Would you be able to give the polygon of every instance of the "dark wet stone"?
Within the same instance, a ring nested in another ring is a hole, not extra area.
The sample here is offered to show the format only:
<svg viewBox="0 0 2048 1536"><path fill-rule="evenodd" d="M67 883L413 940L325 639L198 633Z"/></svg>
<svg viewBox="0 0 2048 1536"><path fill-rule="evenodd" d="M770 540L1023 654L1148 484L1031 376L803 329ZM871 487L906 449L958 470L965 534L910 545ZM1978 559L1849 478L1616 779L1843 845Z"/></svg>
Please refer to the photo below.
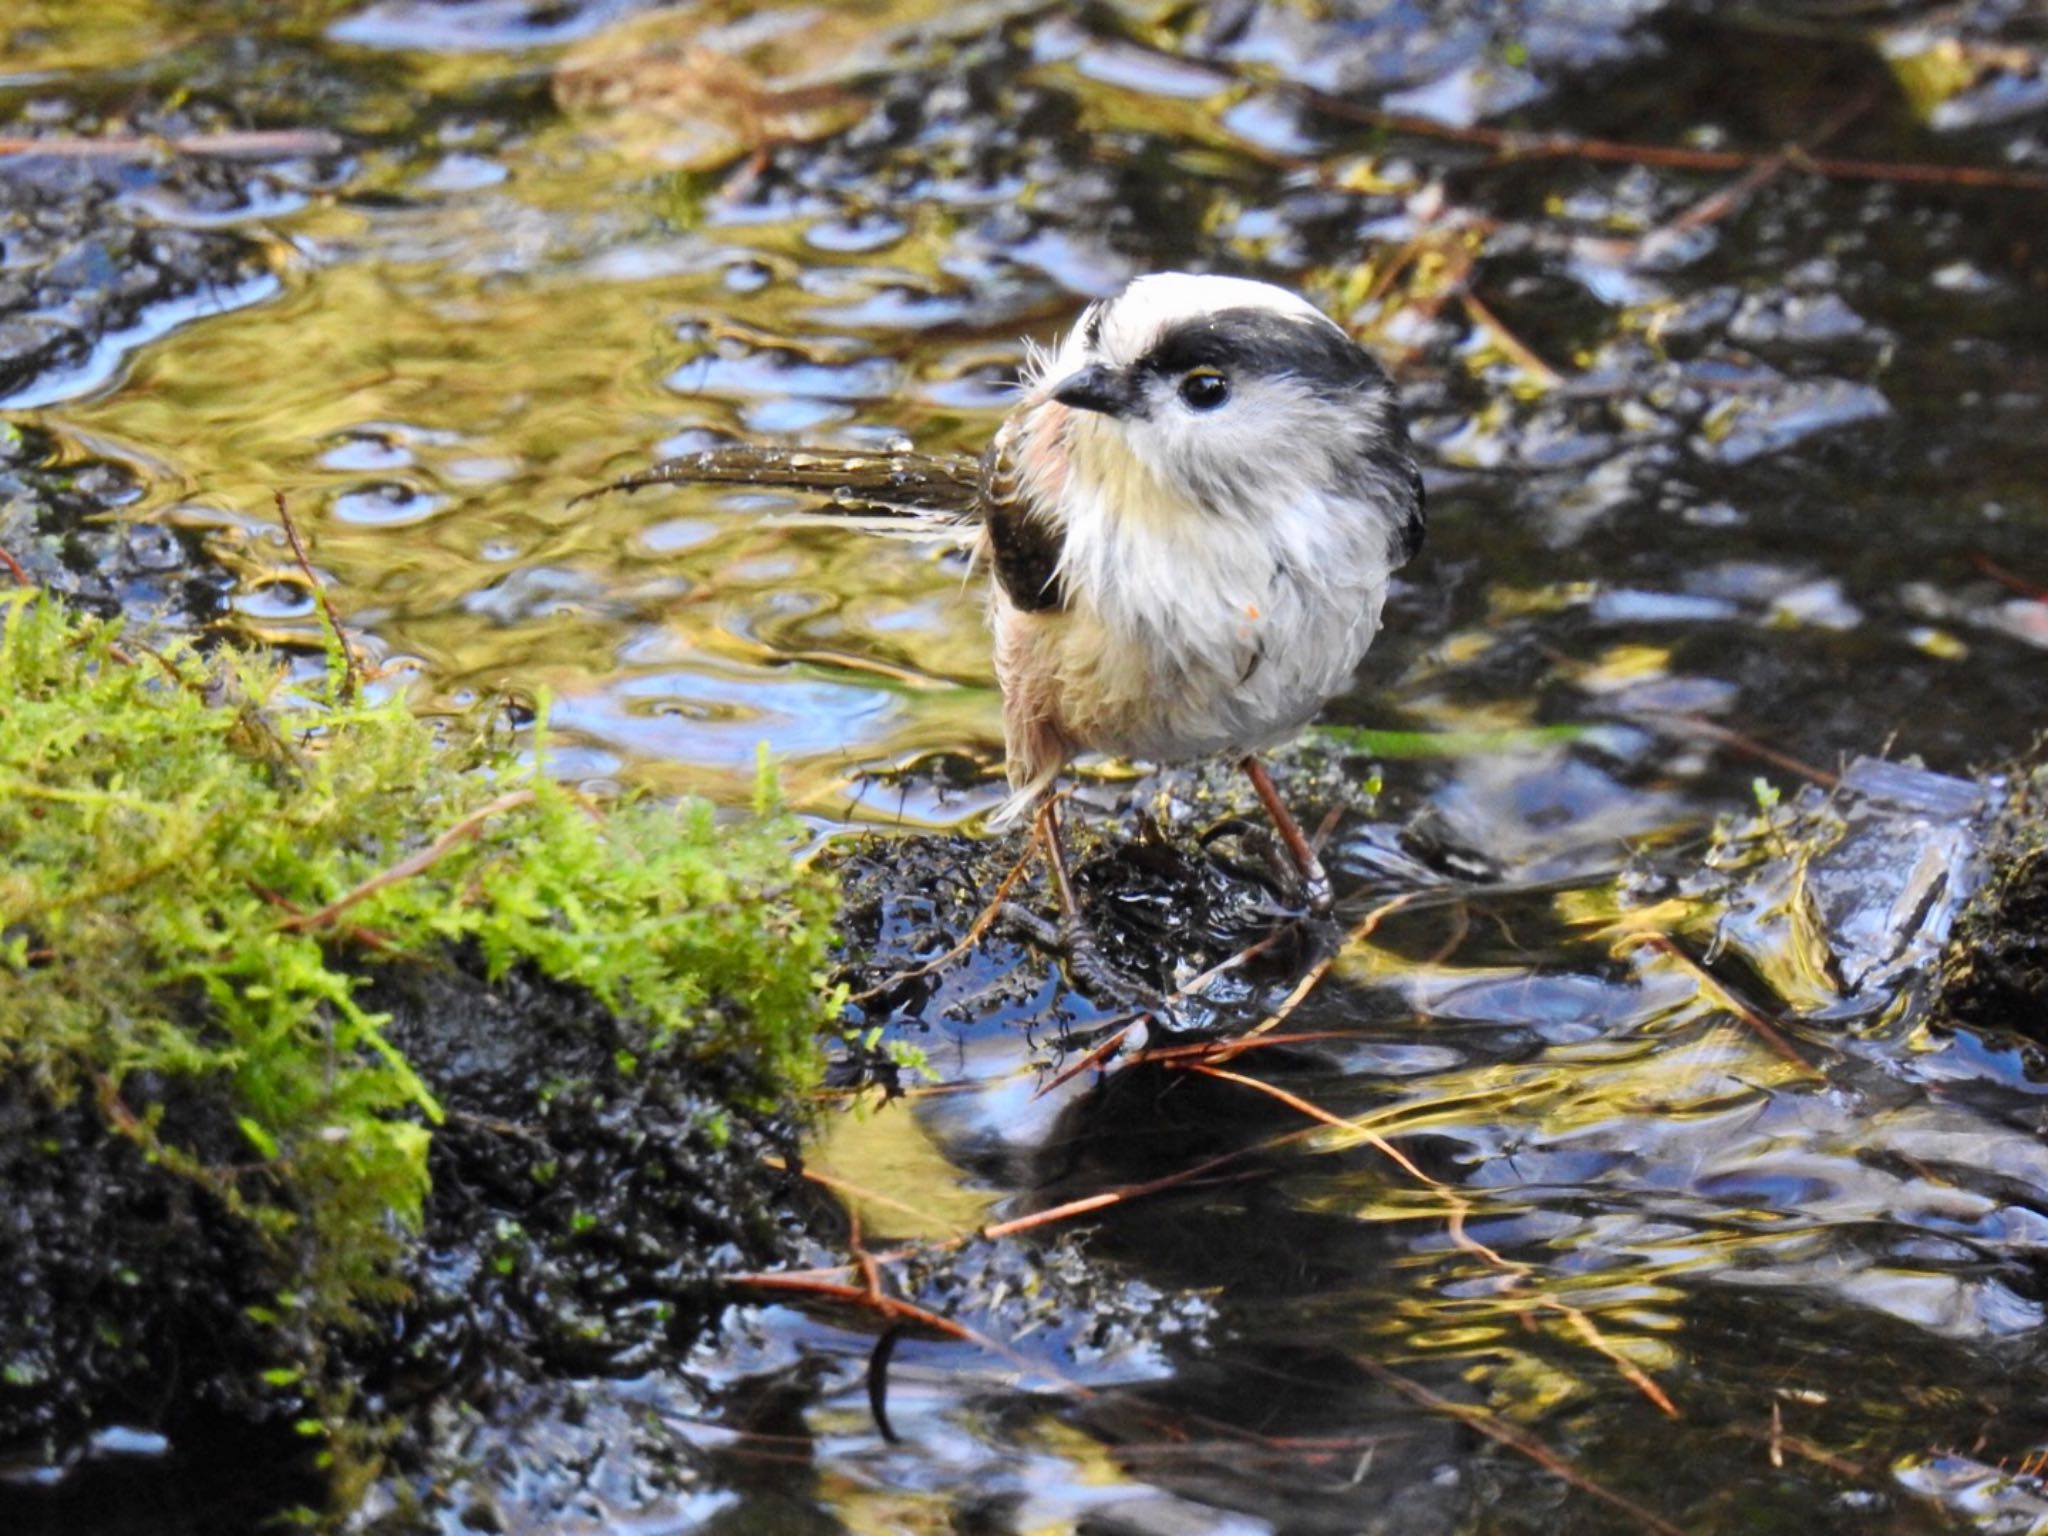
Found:
<svg viewBox="0 0 2048 1536"><path fill-rule="evenodd" d="M64 1465L84 1452L88 1427L120 1414L131 1424L177 1429L225 1411L250 1426L268 1423L291 1442L280 1416L292 1410L293 1395L264 1389L257 1373L276 1362L276 1338L249 1321L245 1308L273 1305L261 1255L247 1230L225 1219L204 1190L154 1164L134 1142L108 1133L92 1106L51 1109L38 1093L12 1082L0 1086L0 1186L8 1191L0 1231L0 1272L15 1299L0 1311L0 1508L8 1499L7 1465ZM166 1396L151 1390L175 1371L190 1372L185 1391ZM217 1141L224 1162L237 1156L231 1125Z"/></svg>
<svg viewBox="0 0 2048 1536"><path fill-rule="evenodd" d="M54 319L15 315L0 322L0 390L10 396L24 391L41 375L61 367L77 366L89 350L90 342L76 327Z"/></svg>
<svg viewBox="0 0 2048 1536"><path fill-rule="evenodd" d="M691 1344L725 1305L720 1276L788 1258L801 1231L784 1183L763 1161L795 1158L790 1127L729 1108L765 1091L745 1062L696 1060L683 1041L652 1047L579 992L516 975L487 987L478 964L458 970L393 969L362 993L364 1004L396 1015L388 1030L447 1111L431 1147L431 1194L405 1304L376 1311L360 1331L315 1340L251 1318L279 1312L264 1251L193 1182L152 1162L84 1105L54 1111L15 1085L0 1085L0 1183L9 1193L0 1227L0 1272L27 1303L0 1310L0 1504L57 1520L68 1503L67 1467L107 1498L85 1436L108 1420L177 1445L155 1474L178 1487L187 1456L203 1450L233 1420L249 1445L272 1445L246 1494L271 1507L322 1496L291 1427L311 1392L342 1387L396 1418L402 1455L437 1444L433 1414L445 1397L510 1395L526 1379L632 1373ZM210 1125L222 1166L243 1154L233 1121L196 1096L173 1109L200 1133ZM35 1481L10 1485L8 1468L43 1467Z"/></svg>
<svg viewBox="0 0 2048 1536"><path fill-rule="evenodd" d="M137 476L128 466L103 460L60 465L54 440L36 428L9 425L0 436L0 512L0 544L38 585L106 614L125 613L144 623L192 631L218 616L234 579L212 559L199 530L146 521L124 526L108 516L143 494Z"/></svg>
<svg viewBox="0 0 2048 1536"><path fill-rule="evenodd" d="M728 1109L769 1092L742 1062L707 1063L693 1056L686 1039L652 1046L580 992L516 975L488 988L474 975L393 971L379 977L375 1002L398 1015L388 1034L433 1088L449 1117L433 1140L425 1231L411 1301L393 1335L403 1346L387 1354L376 1334L364 1340L363 1368L393 1402L427 1404L457 1382L498 1386L534 1374L579 1375L632 1368L650 1346L673 1348L694 1338L723 1304L720 1276L787 1256L801 1228L786 1201L787 1182L763 1161L796 1159L791 1126Z"/></svg>
<svg viewBox="0 0 2048 1536"><path fill-rule="evenodd" d="M1843 789L1906 811L1927 813L1950 821L1967 822L1984 811L1992 790L1979 781L1928 772L1922 768L1885 759L1862 757L1850 764L1841 777Z"/></svg>
<svg viewBox="0 0 2048 1536"><path fill-rule="evenodd" d="M1209 55L1280 70L1287 77L1335 94L1381 93L1404 88L1411 94L1407 109L1466 122L1533 102L1548 92L1542 81L1657 49L1655 35L1636 25L1661 10L1663 0L1600 6L1544 1L1507 14L1489 6L1386 7L1362 0L1310 10L1249 0L1211 7L1199 42ZM1527 68L1501 65L1511 50L1527 61Z"/></svg>
<svg viewBox="0 0 2048 1536"><path fill-rule="evenodd" d="M1836 293L1823 293L1815 296L1791 295L1780 297L1752 296L1729 324L1729 336L1748 345L1822 345L1864 340L1877 342L1883 339Z"/></svg>
<svg viewBox="0 0 2048 1536"><path fill-rule="evenodd" d="M2005 806L1999 838L1993 848L1990 873L1982 891L1963 916L1942 961L1940 1010L1947 1021L2004 1034L2016 1034L2040 1045L2048 1045L2048 815L2043 812L2043 796L2048 793L2048 773L2036 770L2018 775Z"/></svg>
<svg viewBox="0 0 2048 1536"><path fill-rule="evenodd" d="M1840 837L1808 864L1807 885L1836 969L1848 993L1894 994L1908 979L1928 973L1948 939L1952 922L1983 880L1982 786L1900 764L1858 760L1843 777L1842 792L1831 807L1846 822Z"/></svg>
<svg viewBox="0 0 2048 1536"><path fill-rule="evenodd" d="M1780 452L1813 434L1884 418L1892 413L1887 399L1875 388L1843 380L1803 381L1769 380L1746 385L1741 394L1713 408L1702 421L1702 434L1694 440L1694 449L1704 457L1724 464L1739 465L1765 455Z"/></svg>

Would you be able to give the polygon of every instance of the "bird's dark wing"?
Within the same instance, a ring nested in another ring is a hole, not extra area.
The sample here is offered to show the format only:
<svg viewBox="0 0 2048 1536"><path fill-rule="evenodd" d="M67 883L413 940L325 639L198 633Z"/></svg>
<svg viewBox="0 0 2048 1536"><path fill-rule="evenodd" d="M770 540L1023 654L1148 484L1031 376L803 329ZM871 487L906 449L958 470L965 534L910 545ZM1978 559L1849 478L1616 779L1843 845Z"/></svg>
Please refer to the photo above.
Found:
<svg viewBox="0 0 2048 1536"><path fill-rule="evenodd" d="M1065 608L1066 597L1058 572L1063 549L1064 530L1040 513L1025 489L1010 427L1003 429L991 443L981 462L979 500L996 580L1015 608L1035 613Z"/></svg>
<svg viewBox="0 0 2048 1536"><path fill-rule="evenodd" d="M1420 468L1411 461L1408 466L1408 484L1412 492L1413 499L1396 548L1397 564L1404 564L1419 552L1425 540L1426 528L1426 500L1424 482Z"/></svg>

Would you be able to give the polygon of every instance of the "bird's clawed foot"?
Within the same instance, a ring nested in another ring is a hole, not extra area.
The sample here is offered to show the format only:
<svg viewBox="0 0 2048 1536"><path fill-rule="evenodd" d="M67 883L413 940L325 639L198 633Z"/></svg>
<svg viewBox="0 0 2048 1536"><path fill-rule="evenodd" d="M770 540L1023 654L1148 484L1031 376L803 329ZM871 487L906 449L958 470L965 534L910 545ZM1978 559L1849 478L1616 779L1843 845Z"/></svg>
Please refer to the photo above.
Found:
<svg viewBox="0 0 2048 1536"><path fill-rule="evenodd" d="M1246 756L1241 764L1263 806L1289 852L1301 882L1304 900L1310 915L1318 918L1330 916L1334 905L1333 887L1314 846L1303 833L1279 795L1263 763L1255 756Z"/></svg>
<svg viewBox="0 0 2048 1536"><path fill-rule="evenodd" d="M1172 999L1113 964L1102 952L1092 928L1077 912L1054 923L1015 903L1005 903L1002 920L1037 948L1064 957L1073 982L1092 997L1122 1009L1150 1014L1166 1028L1176 1030L1182 1025Z"/></svg>
<svg viewBox="0 0 2048 1536"><path fill-rule="evenodd" d="M1063 956L1074 983L1098 999L1152 1017L1162 1028L1181 1033L1201 1026L1191 1023L1182 1009L1202 983L1170 996L1123 971L1103 954L1095 933L1081 912L1066 860L1056 796L1041 804L1034 840L1045 858L1060 910L1059 921L1052 922L999 896L1001 920L1035 946ZM1304 929L1318 944L1327 940L1334 903L1332 884L1312 841L1304 835L1279 796L1263 764L1249 756L1241 763L1285 848L1306 909ZM1238 958L1265 951L1279 934L1277 930ZM1207 1011L1197 1002L1194 1013L1200 1018ZM1271 849L1277 866L1279 849Z"/></svg>
<svg viewBox="0 0 2048 1536"><path fill-rule="evenodd" d="M1171 998L1114 965L1102 952L1094 932L1083 915L1068 872L1056 800L1049 797L1039 812L1038 839L1045 856L1061 913L1056 925L1015 904L1005 903L1002 914L1007 924L1023 933L1034 945L1065 957L1072 980L1092 996L1130 1010L1151 1015L1164 1029L1179 1030L1185 1025Z"/></svg>

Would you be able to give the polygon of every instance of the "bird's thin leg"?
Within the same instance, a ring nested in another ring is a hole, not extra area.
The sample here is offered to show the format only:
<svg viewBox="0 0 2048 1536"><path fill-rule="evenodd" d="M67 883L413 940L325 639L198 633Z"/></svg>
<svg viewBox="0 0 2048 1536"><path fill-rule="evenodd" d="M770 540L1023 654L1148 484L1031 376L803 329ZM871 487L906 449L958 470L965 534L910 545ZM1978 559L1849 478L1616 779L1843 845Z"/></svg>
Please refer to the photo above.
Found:
<svg viewBox="0 0 2048 1536"><path fill-rule="evenodd" d="M1049 794L1038 812L1040 841L1046 855L1063 921L1067 926L1079 926L1082 922L1078 899L1072 887L1063 844L1057 797Z"/></svg>
<svg viewBox="0 0 2048 1536"><path fill-rule="evenodd" d="M1162 1024L1173 1025L1176 1021L1170 1003L1157 992L1119 971L1100 953L1094 934L1083 914L1070 877L1062 837L1057 796L1048 796L1039 810L1039 840L1045 855L1060 910L1058 935L1073 975L1087 989L1131 1008L1151 1012Z"/></svg>
<svg viewBox="0 0 2048 1536"><path fill-rule="evenodd" d="M1318 856L1281 799L1264 765L1256 756L1248 755L1240 763L1263 806L1287 847L1301 876L1308 905L1317 915L1329 912L1334 902L1331 884Z"/></svg>

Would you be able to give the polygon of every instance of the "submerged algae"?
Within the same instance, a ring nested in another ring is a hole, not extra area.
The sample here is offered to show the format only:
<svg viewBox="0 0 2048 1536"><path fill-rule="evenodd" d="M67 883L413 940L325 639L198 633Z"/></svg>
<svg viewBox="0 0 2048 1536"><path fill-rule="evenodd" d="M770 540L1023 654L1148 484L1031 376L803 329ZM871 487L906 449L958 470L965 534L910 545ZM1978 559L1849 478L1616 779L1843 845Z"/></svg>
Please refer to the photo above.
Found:
<svg viewBox="0 0 2048 1536"><path fill-rule="evenodd" d="M708 1158L739 1118L765 1114L817 1071L822 968L835 899L828 881L794 863L792 828L762 802L752 820L724 823L704 804L591 804L548 780L540 751L523 767L487 738L438 737L397 699L353 703L340 686L296 687L271 663L146 645L38 595L0 598L0 1003L0 1117L19 1219L0 1232L0 1267L41 1299L0 1326L0 1446L49 1462L108 1412L165 1420L205 1401L257 1416L296 1418L307 1437L349 1428L360 1369L335 1364L351 1327L405 1305L450 1246L471 1238L478 1127L534 1141L533 1188L552 1183L583 1127L618 1105L660 1100L677 1159ZM464 1024L492 997L496 1049L523 1063L517 1103L487 1102L458 1059L485 1043ZM772 1222L705 1219L704 1242L756 1259L773 1247ZM462 1190L434 1187L452 1169Z"/></svg>

